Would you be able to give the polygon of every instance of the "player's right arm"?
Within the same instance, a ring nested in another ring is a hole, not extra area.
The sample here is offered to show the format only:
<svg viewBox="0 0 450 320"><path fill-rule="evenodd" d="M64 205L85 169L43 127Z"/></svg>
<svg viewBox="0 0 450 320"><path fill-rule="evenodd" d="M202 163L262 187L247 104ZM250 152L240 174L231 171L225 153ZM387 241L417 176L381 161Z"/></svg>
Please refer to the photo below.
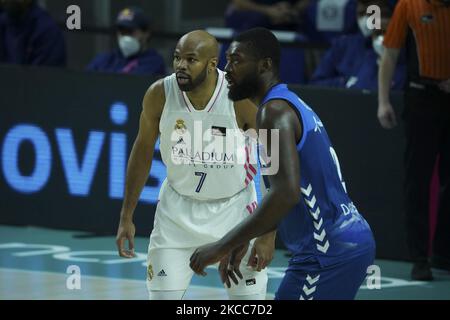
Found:
<svg viewBox="0 0 450 320"><path fill-rule="evenodd" d="M378 98L378 109L377 114L379 121L383 128L388 129L395 127L397 123L394 110L390 102L389 94L391 83L396 66L400 50L401 49L385 48L381 61L379 69L378 81L379 87Z"/></svg>
<svg viewBox="0 0 450 320"><path fill-rule="evenodd" d="M149 174L154 153L154 149L159 133L159 123L165 101L163 80L159 80L150 86L145 95L143 101L143 107L140 118L139 125L139 130L130 155L128 163L124 198L120 215L120 220L116 239L116 243L120 257L130 258L134 257L134 243L135 227L133 221L133 215L141 193ZM125 247L125 240L128 240L128 251Z"/></svg>

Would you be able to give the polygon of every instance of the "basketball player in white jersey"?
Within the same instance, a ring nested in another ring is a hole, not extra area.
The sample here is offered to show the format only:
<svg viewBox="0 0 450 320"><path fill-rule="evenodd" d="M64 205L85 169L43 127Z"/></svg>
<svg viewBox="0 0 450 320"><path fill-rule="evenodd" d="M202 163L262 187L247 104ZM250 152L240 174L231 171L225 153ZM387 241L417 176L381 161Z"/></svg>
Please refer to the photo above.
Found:
<svg viewBox="0 0 450 320"><path fill-rule="evenodd" d="M134 256L134 241L135 227L132 221L133 213L149 173L155 144L159 135L161 155L167 169L167 177L161 188L148 253L147 285L150 299L161 300L165 299L178 300L182 299L193 275L189 265L189 258L197 247L219 239L256 209L256 194L253 180L256 165L251 163L249 155L251 146L241 132L237 133L239 143L231 150L205 149L197 153L193 140L201 138L221 144L231 134L231 130L255 128L257 108L248 100L233 102L228 97L228 85L223 72L217 69L219 47L216 39L204 31L193 31L180 39L175 50L173 64L175 73L152 84L145 94L139 129L128 163L126 187L116 242L120 256L130 258ZM236 273L244 280L238 282L230 269L230 278L221 274L222 280L226 285L230 299L248 300L265 299L267 282L267 274L264 268L272 259L274 248L274 233L256 239L250 246L243 248L240 256L241 264ZM236 268L236 262L228 264L224 258L218 268ZM258 258L258 268L249 268L246 262L254 263L254 257ZM126 239L129 243L129 249L124 248ZM241 162L237 158L246 160Z"/></svg>

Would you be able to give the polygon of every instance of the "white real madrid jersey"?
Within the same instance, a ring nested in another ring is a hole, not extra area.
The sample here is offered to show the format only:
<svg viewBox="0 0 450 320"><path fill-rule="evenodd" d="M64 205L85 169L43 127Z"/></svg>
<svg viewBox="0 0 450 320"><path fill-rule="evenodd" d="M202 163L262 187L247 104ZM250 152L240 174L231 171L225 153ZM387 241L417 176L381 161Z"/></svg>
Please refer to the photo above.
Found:
<svg viewBox="0 0 450 320"><path fill-rule="evenodd" d="M217 69L218 73L218 78L215 90L209 102L203 110L196 110L192 105L187 95L179 89L175 74L164 78L164 84L166 100L160 122L160 147L162 159L167 168L167 179L170 186L181 195L200 200L211 200L229 198L245 188L250 184L254 187L252 180L256 173L254 146L238 127L233 103L228 97L227 82L223 72Z"/></svg>

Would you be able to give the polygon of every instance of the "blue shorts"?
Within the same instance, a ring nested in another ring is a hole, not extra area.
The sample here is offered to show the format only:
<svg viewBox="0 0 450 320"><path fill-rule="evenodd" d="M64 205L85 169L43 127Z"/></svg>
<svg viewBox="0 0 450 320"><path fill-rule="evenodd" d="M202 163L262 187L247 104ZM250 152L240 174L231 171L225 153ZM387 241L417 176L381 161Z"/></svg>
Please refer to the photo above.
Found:
<svg viewBox="0 0 450 320"><path fill-rule="evenodd" d="M275 300L350 300L354 299L367 274L367 268L374 263L375 249L371 248L360 254L352 257L324 267L320 265L318 261L311 261L303 263L294 263L290 264L275 296Z"/></svg>

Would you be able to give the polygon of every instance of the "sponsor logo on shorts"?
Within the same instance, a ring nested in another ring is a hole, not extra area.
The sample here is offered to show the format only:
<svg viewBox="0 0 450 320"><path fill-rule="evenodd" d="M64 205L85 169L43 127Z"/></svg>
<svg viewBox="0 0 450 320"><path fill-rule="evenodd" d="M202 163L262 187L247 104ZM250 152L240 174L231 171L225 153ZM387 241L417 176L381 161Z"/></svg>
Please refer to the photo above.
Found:
<svg viewBox="0 0 450 320"><path fill-rule="evenodd" d="M164 270L163 268L157 275L158 276L163 277L167 276L167 275Z"/></svg>
<svg viewBox="0 0 450 320"><path fill-rule="evenodd" d="M246 286L248 286L255 285L256 283L256 279L254 278L252 279L250 279L246 280Z"/></svg>

